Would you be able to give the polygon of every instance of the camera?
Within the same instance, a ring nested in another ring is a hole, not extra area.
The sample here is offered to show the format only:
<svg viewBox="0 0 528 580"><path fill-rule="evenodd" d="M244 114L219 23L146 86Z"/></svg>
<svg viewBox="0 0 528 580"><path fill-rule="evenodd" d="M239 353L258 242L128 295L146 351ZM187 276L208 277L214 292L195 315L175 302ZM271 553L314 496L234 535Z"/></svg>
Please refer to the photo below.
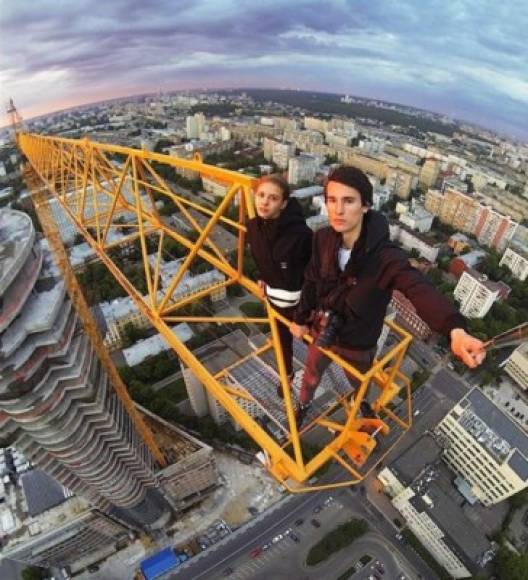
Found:
<svg viewBox="0 0 528 580"><path fill-rule="evenodd" d="M334 311L326 311L321 318L320 325L321 329L315 341L315 345L319 347L326 348L335 343L336 336L342 325L343 321L342 317Z"/></svg>

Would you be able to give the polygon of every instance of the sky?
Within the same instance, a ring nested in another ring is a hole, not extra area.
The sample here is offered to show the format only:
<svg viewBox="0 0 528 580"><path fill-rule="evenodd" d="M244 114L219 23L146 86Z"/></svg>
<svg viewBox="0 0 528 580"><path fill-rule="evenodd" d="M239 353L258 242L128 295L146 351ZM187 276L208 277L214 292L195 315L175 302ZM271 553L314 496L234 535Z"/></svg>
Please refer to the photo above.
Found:
<svg viewBox="0 0 528 580"><path fill-rule="evenodd" d="M205 88L268 87L325 91L382 99L443 113L528 141L528 3L524 0L270 0L112 0L106 3L89 0L0 0L0 101L3 109L11 96L24 118L110 98L154 91ZM1 115L0 126L8 121Z"/></svg>

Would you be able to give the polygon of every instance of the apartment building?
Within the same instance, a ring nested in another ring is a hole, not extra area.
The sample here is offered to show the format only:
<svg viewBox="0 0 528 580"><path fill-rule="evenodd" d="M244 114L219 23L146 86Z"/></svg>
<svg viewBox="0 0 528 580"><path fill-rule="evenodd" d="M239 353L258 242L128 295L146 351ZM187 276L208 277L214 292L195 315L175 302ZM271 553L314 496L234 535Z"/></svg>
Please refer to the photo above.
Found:
<svg viewBox="0 0 528 580"><path fill-rule="evenodd" d="M469 318L483 318L488 312L495 301L499 298L501 291L501 287L496 283L488 280L486 276L472 269L468 269L462 273L454 290L454 297L460 304L460 312Z"/></svg>
<svg viewBox="0 0 528 580"><path fill-rule="evenodd" d="M448 465L466 481L473 496L487 507L503 500L528 487L528 435L524 432L478 388L474 388L456 404L434 430L440 444L444 449L443 456Z"/></svg>

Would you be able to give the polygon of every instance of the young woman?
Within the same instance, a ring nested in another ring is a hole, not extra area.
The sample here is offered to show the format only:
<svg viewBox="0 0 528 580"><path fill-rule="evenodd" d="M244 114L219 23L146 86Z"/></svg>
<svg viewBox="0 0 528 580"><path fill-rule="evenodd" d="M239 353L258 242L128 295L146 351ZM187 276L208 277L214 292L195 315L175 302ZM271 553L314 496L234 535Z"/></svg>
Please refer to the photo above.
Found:
<svg viewBox="0 0 528 580"><path fill-rule="evenodd" d="M301 208L296 199L290 197L290 190L288 184L282 177L275 175L261 177L255 191L255 207L257 216L247 222L247 238L259 272L259 285L274 309L291 320L300 299L304 270L310 258L312 241L312 232L306 224ZM279 323L278 327L286 371L290 380L294 377L292 361L293 355L292 342L293 338L288 328ZM282 398L282 390L279 384L278 393Z"/></svg>

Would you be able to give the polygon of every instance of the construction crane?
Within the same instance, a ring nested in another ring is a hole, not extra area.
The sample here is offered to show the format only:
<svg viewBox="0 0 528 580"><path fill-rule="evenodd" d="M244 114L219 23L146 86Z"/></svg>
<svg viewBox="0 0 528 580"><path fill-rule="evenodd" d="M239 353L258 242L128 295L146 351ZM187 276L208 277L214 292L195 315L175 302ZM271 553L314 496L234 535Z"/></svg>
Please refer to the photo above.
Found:
<svg viewBox="0 0 528 580"><path fill-rule="evenodd" d="M46 235L55 241L51 246L56 253L67 278L74 277L64 249L59 247L58 229L48 205L51 200L59 204L98 257L133 300L141 313L147 318L206 389L259 446L267 469L285 487L294 492L357 484L387 455L411 426L412 416L410 382L399 370L412 336L389 320L385 322L399 341L363 374L329 350L322 349L340 371L347 371L358 379L360 385L354 394L345 380L334 379L335 397L299 432L295 422L294 395L286 375L277 328L278 322L290 326L290 322L274 310L260 294L257 284L244 274L245 221L255 215L252 196L255 180L243 174L203 163L199 155L187 160L152 152L82 139L66 139L16 131L17 143L26 160L26 176L35 195L35 206ZM212 374L170 327L181 322L192 324L214 323L231 325L249 323L270 329L264 343L232 365ZM263 304L265 316L192 316L182 314L182 308L202 299L220 288L239 285ZM161 176L160 167L189 171L225 185L226 193L216 207L190 199ZM195 260L203 260L225 275L224 281L186 297L177 298L175 292ZM111 250L118 244L139 243L146 297L127 275ZM162 257L165 244L170 239L184 248L186 253L178 270L167 283L161 284ZM270 382L266 396L245 382L241 369L249 360L258 362ZM330 460L339 463L348 475L341 481L309 486L305 483ZM304 437L315 425L326 431L325 444L314 454L308 454ZM237 236L234 257L213 241L218 228L230 229ZM159 213L159 202L171 205L187 225L187 234ZM359 413L360 404L367 396L378 417L364 418ZM270 419L275 430L265 429L249 410L251 406ZM127 233L116 242L110 234L118 229ZM93 328L85 308L80 317L88 327ZM284 395L283 401L274 395L280 380ZM139 431L152 443L144 425ZM206 217L206 223L197 219L198 215ZM149 256L149 250L154 244L155 252Z"/></svg>

